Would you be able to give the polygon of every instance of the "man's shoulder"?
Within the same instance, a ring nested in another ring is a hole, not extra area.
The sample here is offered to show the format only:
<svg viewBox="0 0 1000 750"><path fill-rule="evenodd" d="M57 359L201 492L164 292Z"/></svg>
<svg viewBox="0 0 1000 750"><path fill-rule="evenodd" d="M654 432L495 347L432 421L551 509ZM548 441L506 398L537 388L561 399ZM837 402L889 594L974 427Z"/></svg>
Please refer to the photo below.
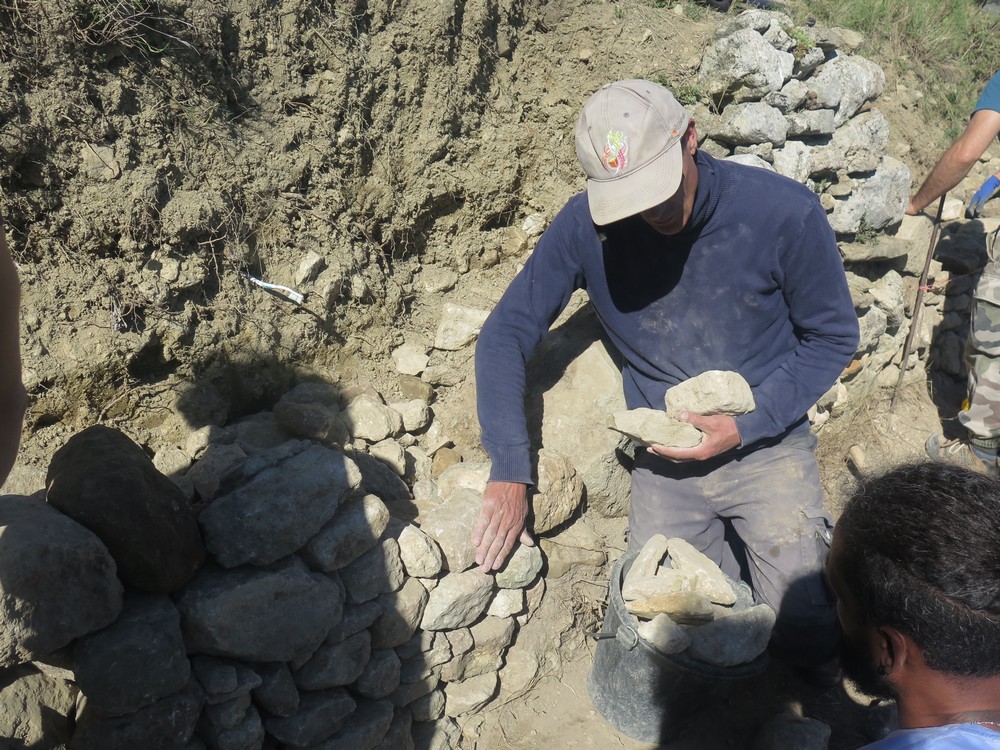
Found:
<svg viewBox="0 0 1000 750"><path fill-rule="evenodd" d="M997 71L986 85L979 98L973 111L975 112L986 109L1000 112L1000 71Z"/></svg>

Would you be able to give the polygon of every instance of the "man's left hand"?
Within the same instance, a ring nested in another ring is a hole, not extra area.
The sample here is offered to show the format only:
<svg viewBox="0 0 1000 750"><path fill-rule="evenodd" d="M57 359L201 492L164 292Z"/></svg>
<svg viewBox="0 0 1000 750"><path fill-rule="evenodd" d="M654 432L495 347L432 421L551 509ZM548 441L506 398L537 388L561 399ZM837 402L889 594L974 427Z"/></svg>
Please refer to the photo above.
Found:
<svg viewBox="0 0 1000 750"><path fill-rule="evenodd" d="M1000 179L996 174L987 179L971 198L966 210L966 218L973 219L977 217L985 204L1000 188Z"/></svg>
<svg viewBox="0 0 1000 750"><path fill-rule="evenodd" d="M700 444L691 448L680 448L655 445L648 447L649 451L666 459L677 462L705 460L721 454L741 444L741 438L733 416L719 415L704 416L683 411L677 416L681 420L689 423L705 434Z"/></svg>

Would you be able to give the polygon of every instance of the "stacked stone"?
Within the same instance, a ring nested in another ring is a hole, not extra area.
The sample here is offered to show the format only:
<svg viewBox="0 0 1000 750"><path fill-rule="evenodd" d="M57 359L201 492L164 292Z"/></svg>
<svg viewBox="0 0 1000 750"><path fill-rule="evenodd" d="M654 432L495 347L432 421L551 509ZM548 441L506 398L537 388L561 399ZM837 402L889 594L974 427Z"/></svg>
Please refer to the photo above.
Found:
<svg viewBox="0 0 1000 750"><path fill-rule="evenodd" d="M666 654L686 653L693 659L708 664L727 667L749 663L761 655L767 646L775 620L775 612L768 605L754 605L752 594L745 583L734 584L712 561L686 541L657 534L646 542L635 558L622 584L621 593L638 635L660 652Z"/></svg>
<svg viewBox="0 0 1000 750"><path fill-rule="evenodd" d="M838 238L860 324L861 339L855 359L835 386L821 398L809 415L817 428L847 405L850 391L867 392L871 386L895 386L910 317L903 300L913 297L930 236L930 222L924 217L903 217L912 177L906 165L885 153L889 139L887 119L872 105L884 90L885 75L877 65L854 53L864 41L858 33L843 29L797 28L785 14L750 10L721 24L701 62L698 78L700 87L719 107L718 114L701 105L693 113L705 138L701 147L714 155L773 170L807 185L817 193ZM941 319L942 298L933 294L909 364L911 381L923 377L918 361L929 350L932 332ZM943 357L954 364L960 347L953 345ZM940 264L931 269L941 279Z"/></svg>
<svg viewBox="0 0 1000 750"><path fill-rule="evenodd" d="M539 547L521 547L495 576L478 570L470 540L489 466L459 463L435 476L427 447L448 443L432 430L426 402L387 405L373 388L341 391L326 384L302 384L286 394L272 410L223 428L209 427L191 436L185 450L165 449L155 464L188 466L167 480L138 446L114 430L96 426L76 436L55 455L48 477L48 504L41 498L5 498L0 526L5 560L3 623L4 665L18 668L14 685L0 692L10 706L34 703L58 708L63 723L14 722L8 736L73 748L210 748L214 750L378 748L455 747L461 734L457 719L477 711L500 693L502 678L507 694L533 680L522 665L500 674L514 634L540 605L542 556ZM533 505L538 533L563 525L582 501L582 484L564 456L544 451ZM416 501L406 482L423 488ZM196 519L191 500L204 507Z"/></svg>

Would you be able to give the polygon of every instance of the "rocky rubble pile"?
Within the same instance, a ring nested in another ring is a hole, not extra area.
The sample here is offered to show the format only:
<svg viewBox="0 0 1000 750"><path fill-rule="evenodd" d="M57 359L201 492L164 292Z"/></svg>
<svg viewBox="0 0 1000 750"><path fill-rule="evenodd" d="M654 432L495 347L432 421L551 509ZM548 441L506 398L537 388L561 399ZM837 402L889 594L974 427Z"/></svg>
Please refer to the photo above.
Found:
<svg viewBox="0 0 1000 750"><path fill-rule="evenodd" d="M622 585L621 593L638 635L663 654L687 653L691 658L705 663L726 667L749 663L762 654L767 646L775 620L775 612L766 605L754 605L752 595L745 583L733 584L714 563L683 539L654 535L644 545L633 562Z"/></svg>
<svg viewBox="0 0 1000 750"><path fill-rule="evenodd" d="M702 105L693 108L705 150L714 155L773 170L810 186L817 194L838 237L861 328L861 339L855 360L831 390L821 398L810 416L818 426L848 405L848 390L864 394L871 386L893 386L898 380L901 351L911 313L904 301L913 297L932 228L927 217L903 217L912 179L907 166L886 153L889 138L888 123L876 106L885 86L885 75L876 64L854 53L864 40L857 33L844 29L797 27L783 13L748 11L720 25L699 67L699 86L719 105L717 113ZM938 316L926 314L910 364L913 380L923 376L915 362L929 350ZM930 297L927 304L941 306L938 298Z"/></svg>
<svg viewBox="0 0 1000 750"><path fill-rule="evenodd" d="M516 695L533 685L543 658L503 659L517 632L538 608L544 592L541 549L522 546L504 568L489 576L476 568L470 538L488 466L459 464L434 475L427 450L447 443L433 429L425 401L385 404L372 388L343 393L331 385L308 383L295 387L270 411L224 428L209 427L191 435L185 447L162 450L152 462L131 440L109 428L93 427L75 436L56 454L48 472L46 497L5 497L0 510L0 591L0 654L7 678L0 692L6 735L40 748L101 749L209 748L216 750L455 747L461 734L456 720L473 713L499 694ZM561 526L577 511L583 486L565 457L546 451L533 504L537 534ZM173 468L171 482L153 465ZM416 500L403 478L423 491ZM51 708L53 715L40 719L39 706Z"/></svg>

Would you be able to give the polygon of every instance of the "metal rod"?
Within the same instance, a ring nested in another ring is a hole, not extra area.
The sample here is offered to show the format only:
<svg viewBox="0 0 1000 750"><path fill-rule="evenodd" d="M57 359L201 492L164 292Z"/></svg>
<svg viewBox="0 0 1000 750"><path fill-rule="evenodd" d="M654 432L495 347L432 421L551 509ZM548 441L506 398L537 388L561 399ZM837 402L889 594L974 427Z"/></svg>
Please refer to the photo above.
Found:
<svg viewBox="0 0 1000 750"><path fill-rule="evenodd" d="M931 237L917 291L910 328L905 342L899 374L890 403L889 412L893 413L905 375L914 335L918 325L922 307L922 303L930 265L937 243L946 195L946 193L940 197L934 222Z"/></svg>

